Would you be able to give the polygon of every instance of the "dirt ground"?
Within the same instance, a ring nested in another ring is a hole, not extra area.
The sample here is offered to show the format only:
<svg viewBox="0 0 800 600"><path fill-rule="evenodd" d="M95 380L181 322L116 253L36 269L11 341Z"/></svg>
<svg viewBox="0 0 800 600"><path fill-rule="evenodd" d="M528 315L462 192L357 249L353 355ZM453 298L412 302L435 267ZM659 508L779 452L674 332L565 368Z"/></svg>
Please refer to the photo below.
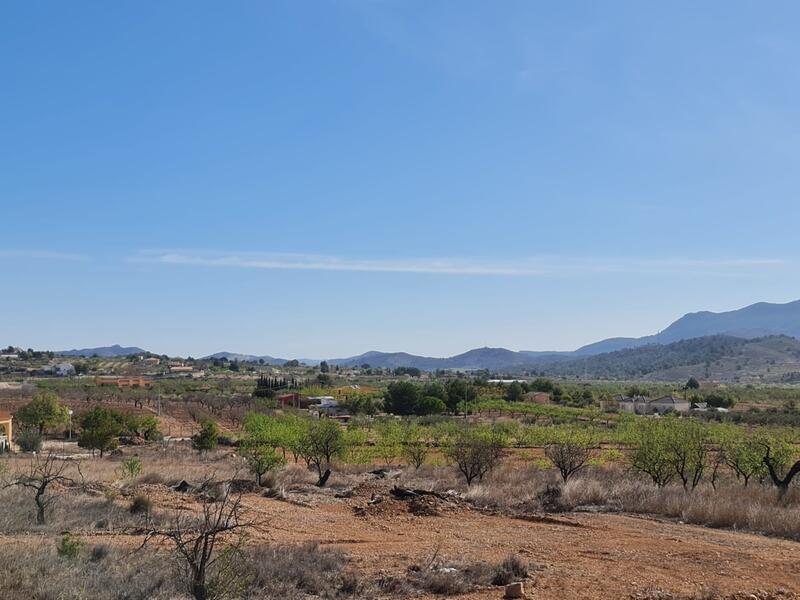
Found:
<svg viewBox="0 0 800 600"><path fill-rule="evenodd" d="M275 541L317 540L344 548L363 571L403 572L412 563L425 563L438 551L442 559L498 561L513 553L542 568L535 576L535 597L547 600L568 598L615 599L655 586L674 592L693 593L706 589L725 593L783 589L800 591L800 544L751 535L628 516L604 514L573 514L537 522L460 509L435 516L418 516L400 511L358 516L350 505L342 503L306 508L274 500L255 498L247 502L268 525ZM473 598L501 597L499 591L469 596Z"/></svg>
<svg viewBox="0 0 800 600"><path fill-rule="evenodd" d="M312 485L291 485L280 500L249 492L243 496L246 518L257 525L252 541L295 545L310 540L342 549L351 557L352 566L366 574L403 575L410 566L447 563L498 562L514 554L533 566L531 580L526 584L531 598L543 600L585 599L590 600L621 600L653 588L692 596L703 592L756 594L781 591L800 592L800 543L753 534L706 528L658 518L605 513L527 514L520 517L475 509L458 495L427 496L409 501L397 499L389 492L397 480L366 473L351 476L350 483L320 490ZM162 484L140 484L125 490L126 498L142 493L151 498L157 511L200 510L200 500L192 493L182 494ZM109 532L101 536L89 529L80 536L89 541L128 545L136 542L131 536ZM496 588L459 597L463 599L502 598L502 589ZM0 543L24 543L28 536L0 536Z"/></svg>

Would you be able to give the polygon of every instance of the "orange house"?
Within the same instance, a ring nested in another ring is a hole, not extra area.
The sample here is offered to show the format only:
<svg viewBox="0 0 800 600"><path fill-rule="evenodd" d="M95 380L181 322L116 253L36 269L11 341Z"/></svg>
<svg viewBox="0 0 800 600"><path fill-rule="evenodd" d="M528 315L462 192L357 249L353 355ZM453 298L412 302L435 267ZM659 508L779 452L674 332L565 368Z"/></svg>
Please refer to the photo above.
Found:
<svg viewBox="0 0 800 600"><path fill-rule="evenodd" d="M10 449L10 445L13 438L13 428L12 423L13 419L12 415L4 411L0 411L0 450Z"/></svg>
<svg viewBox="0 0 800 600"><path fill-rule="evenodd" d="M152 380L144 377L95 377L95 384L99 386L116 386L120 388L127 387L148 387L152 384Z"/></svg>

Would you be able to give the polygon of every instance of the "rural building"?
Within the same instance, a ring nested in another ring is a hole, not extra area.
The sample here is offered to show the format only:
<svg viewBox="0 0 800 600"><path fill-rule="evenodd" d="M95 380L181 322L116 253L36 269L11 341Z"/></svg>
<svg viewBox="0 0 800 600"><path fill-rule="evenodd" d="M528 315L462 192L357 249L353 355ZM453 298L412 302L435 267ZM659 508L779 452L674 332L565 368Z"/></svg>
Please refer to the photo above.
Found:
<svg viewBox="0 0 800 600"><path fill-rule="evenodd" d="M332 396L309 396L307 399L310 405L314 405L319 408L338 408L338 401Z"/></svg>
<svg viewBox="0 0 800 600"><path fill-rule="evenodd" d="M120 388L129 387L150 387L152 384L152 380L144 377L95 377L95 384L99 386L115 386Z"/></svg>
<svg viewBox="0 0 800 600"><path fill-rule="evenodd" d="M636 414L648 414L648 406L651 401L649 397L637 395L632 397L622 396L616 396L612 399L617 402L618 406L621 411Z"/></svg>
<svg viewBox="0 0 800 600"><path fill-rule="evenodd" d="M156 357L150 357L143 359L143 363L148 366L158 366L160 363L160 359Z"/></svg>
<svg viewBox="0 0 800 600"><path fill-rule="evenodd" d="M317 415L338 416L344 414L344 410L339 407L339 403L333 396L317 396L315 397L308 397L307 399L309 403L309 410L316 413Z"/></svg>
<svg viewBox="0 0 800 600"><path fill-rule="evenodd" d="M689 412L691 404L689 401L684 399L675 397L670 395L651 401L648 405L652 413L664 414L664 413L669 412L684 413Z"/></svg>
<svg viewBox="0 0 800 600"><path fill-rule="evenodd" d="M646 396L636 396L632 397L620 396L615 396L614 400L618 402L619 410L639 415L665 414L670 412L681 413L689 412L691 404L689 401L669 395L653 400Z"/></svg>
<svg viewBox="0 0 800 600"><path fill-rule="evenodd" d="M298 393L294 392L292 393L287 393L277 396L276 399L277 403L280 408L290 407L307 409L311 403L309 398L304 398Z"/></svg>
<svg viewBox="0 0 800 600"><path fill-rule="evenodd" d="M43 372L48 373L61 377L74 376L76 373L74 366L70 363L60 363L43 368Z"/></svg>
<svg viewBox="0 0 800 600"><path fill-rule="evenodd" d="M170 366L169 369L170 373L190 373L195 369L191 366L179 365L174 366Z"/></svg>
<svg viewBox="0 0 800 600"><path fill-rule="evenodd" d="M12 423L13 419L12 415L4 411L0 411L0 451L9 450L11 446L11 442L13 438L13 430Z"/></svg>
<svg viewBox="0 0 800 600"><path fill-rule="evenodd" d="M551 397L549 393L545 392L529 392L524 396L524 401L537 404L551 404Z"/></svg>

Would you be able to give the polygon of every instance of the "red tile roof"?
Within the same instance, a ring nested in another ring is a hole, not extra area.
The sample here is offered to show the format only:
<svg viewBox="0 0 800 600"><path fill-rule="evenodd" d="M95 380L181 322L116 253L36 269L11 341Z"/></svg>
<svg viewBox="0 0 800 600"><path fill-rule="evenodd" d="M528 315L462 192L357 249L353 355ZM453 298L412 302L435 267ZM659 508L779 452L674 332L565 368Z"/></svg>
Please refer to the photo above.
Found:
<svg viewBox="0 0 800 600"><path fill-rule="evenodd" d="M12 417L11 417L10 413L4 411L0 411L0 421L6 421L11 420Z"/></svg>

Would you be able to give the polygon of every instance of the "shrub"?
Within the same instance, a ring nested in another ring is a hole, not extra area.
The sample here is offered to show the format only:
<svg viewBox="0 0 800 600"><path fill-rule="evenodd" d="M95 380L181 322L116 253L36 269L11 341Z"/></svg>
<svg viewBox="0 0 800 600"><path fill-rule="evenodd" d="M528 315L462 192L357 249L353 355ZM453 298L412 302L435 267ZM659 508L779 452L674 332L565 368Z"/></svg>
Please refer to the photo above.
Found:
<svg viewBox="0 0 800 600"><path fill-rule="evenodd" d="M146 496L142 495L138 495L133 498L129 510L131 514L145 514L149 515L151 511L152 507L152 502L150 498Z"/></svg>
<svg viewBox="0 0 800 600"><path fill-rule="evenodd" d="M75 559L79 554L82 547L82 542L78 539L72 537L69 533L65 533L60 539L56 546L58 554L61 558Z"/></svg>
<svg viewBox="0 0 800 600"><path fill-rule="evenodd" d="M15 440L17 444L23 452L37 452L41 451L42 445L42 437L35 429L24 429L16 435Z"/></svg>
<svg viewBox="0 0 800 600"><path fill-rule="evenodd" d="M295 589L314 597L331 597L336 595L336 590L349 589L359 585L345 570L347 563L347 556L340 550L320 547L318 543L311 542L298 546L262 546L251 549L248 553L250 565L254 575L253 586L257 589L264 590L267 598L293 598Z"/></svg>
<svg viewBox="0 0 800 600"><path fill-rule="evenodd" d="M122 459L120 466L120 472L123 478L132 479L140 475L142 470L142 461L136 456Z"/></svg>
<svg viewBox="0 0 800 600"><path fill-rule="evenodd" d="M192 437L192 442L194 449L201 453L207 452L216 448L218 442L219 430L217 424L212 420L206 420L201 425L200 431Z"/></svg>
<svg viewBox="0 0 800 600"><path fill-rule="evenodd" d="M90 552L90 560L94 562L98 562L103 560L109 555L110 551L109 545L102 544L98 544L93 546Z"/></svg>
<svg viewBox="0 0 800 600"><path fill-rule="evenodd" d="M495 567L494 575L491 584L497 586L507 585L515 581L523 580L527 578L529 573L528 565L524 563L516 556L509 556Z"/></svg>

